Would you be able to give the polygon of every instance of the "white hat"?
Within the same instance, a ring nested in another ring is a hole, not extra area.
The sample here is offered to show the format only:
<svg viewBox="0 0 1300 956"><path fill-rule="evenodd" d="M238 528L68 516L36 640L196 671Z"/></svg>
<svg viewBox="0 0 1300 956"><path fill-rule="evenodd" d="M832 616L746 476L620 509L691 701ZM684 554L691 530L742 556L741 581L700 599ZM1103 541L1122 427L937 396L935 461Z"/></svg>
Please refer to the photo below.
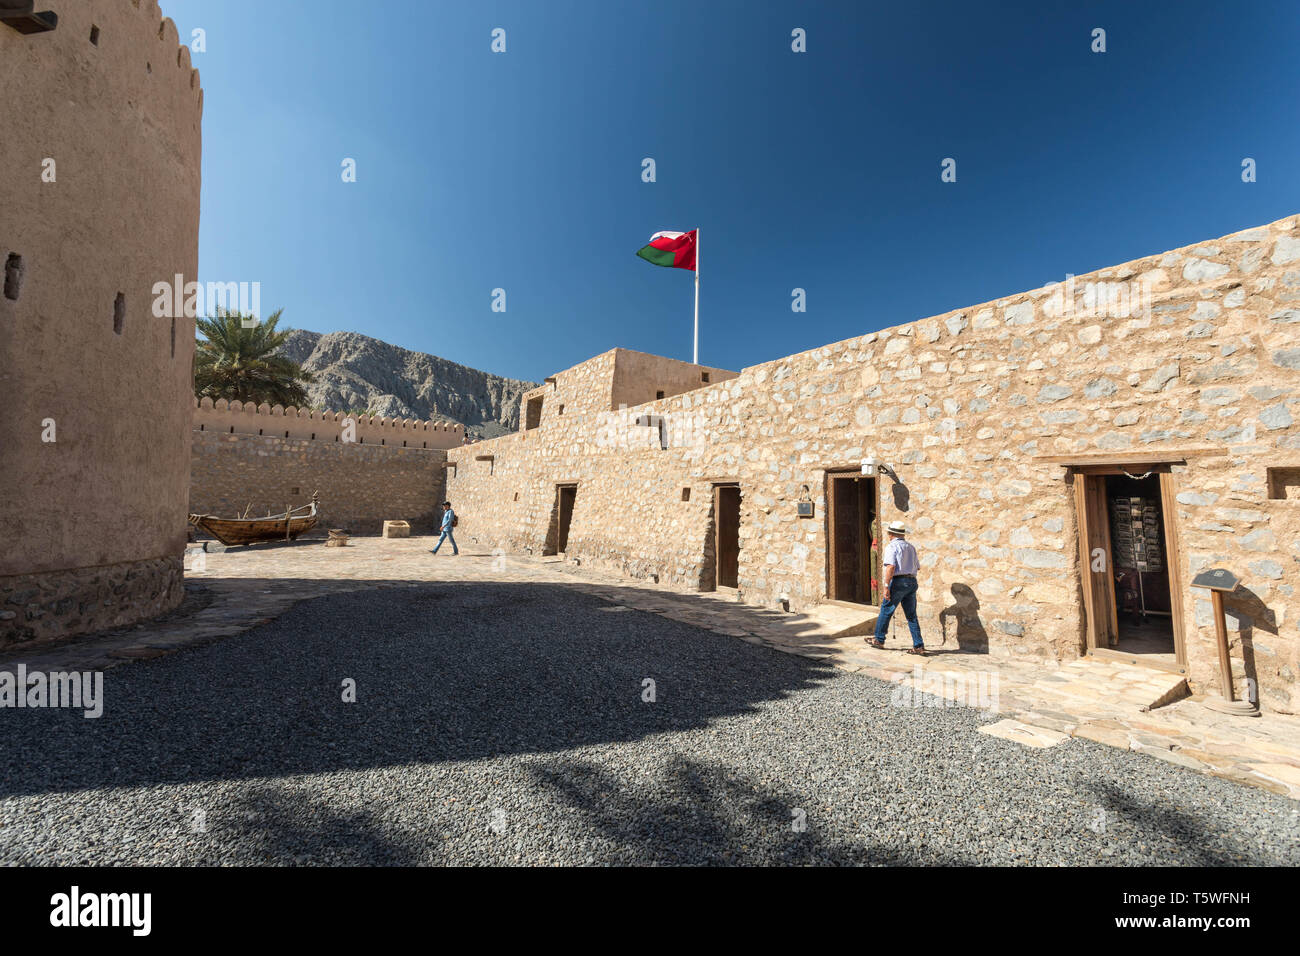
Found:
<svg viewBox="0 0 1300 956"><path fill-rule="evenodd" d="M901 521L893 521L888 525L887 530L891 533L899 535L906 535L907 531L906 525Z"/></svg>

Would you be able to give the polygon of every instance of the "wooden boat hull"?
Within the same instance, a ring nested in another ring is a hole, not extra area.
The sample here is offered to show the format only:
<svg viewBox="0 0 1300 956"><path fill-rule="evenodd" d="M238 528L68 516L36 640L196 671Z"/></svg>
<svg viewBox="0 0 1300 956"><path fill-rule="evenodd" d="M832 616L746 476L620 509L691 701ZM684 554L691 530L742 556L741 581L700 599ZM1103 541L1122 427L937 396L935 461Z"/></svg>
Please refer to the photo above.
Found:
<svg viewBox="0 0 1300 956"><path fill-rule="evenodd" d="M191 524L206 531L223 544L230 546L245 545L267 541L293 540L314 527L319 519L317 500L314 495L310 505L281 514L255 518L223 518L218 516L191 514L189 520Z"/></svg>

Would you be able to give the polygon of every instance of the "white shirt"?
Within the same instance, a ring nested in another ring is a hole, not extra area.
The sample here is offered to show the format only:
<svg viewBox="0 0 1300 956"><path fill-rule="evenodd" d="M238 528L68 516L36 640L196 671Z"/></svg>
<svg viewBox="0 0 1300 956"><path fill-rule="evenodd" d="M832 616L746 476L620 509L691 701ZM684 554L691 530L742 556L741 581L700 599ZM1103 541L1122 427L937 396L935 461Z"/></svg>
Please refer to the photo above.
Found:
<svg viewBox="0 0 1300 956"><path fill-rule="evenodd" d="M915 575L919 569L919 561L916 550L909 542L902 538L891 538L885 549L882 560L883 565L893 565L896 575Z"/></svg>

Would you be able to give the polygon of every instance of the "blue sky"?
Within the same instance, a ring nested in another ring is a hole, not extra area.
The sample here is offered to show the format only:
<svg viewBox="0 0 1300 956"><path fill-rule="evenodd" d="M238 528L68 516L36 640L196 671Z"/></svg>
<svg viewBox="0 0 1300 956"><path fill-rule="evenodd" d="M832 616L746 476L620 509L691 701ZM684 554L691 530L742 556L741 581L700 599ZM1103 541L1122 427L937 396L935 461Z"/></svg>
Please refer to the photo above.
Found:
<svg viewBox="0 0 1300 956"><path fill-rule="evenodd" d="M694 287L688 272L653 267L634 255L655 230L701 228L701 362L736 369L1300 212L1300 93L1294 58L1300 43L1300 3L1206 3L782 3L753 0L445 2L441 0L161 0L185 39L205 29L207 50L194 55L205 91L200 280L261 281L263 312L282 306L287 325L319 331L353 330L499 374L535 380L617 345L689 360ZM791 289L806 289L807 313L791 312ZM944 157L957 160L957 182L939 179ZM1244 157L1257 161L1257 183L1240 180ZM343 158L357 161L357 183L342 182ZM506 53L491 52L492 29L506 30ZM794 28L806 30L807 53L790 50ZM1090 51L1096 27L1106 29L1106 53ZM641 181L645 157L656 160L657 182ZM490 309L495 288L506 289L506 312Z"/></svg>

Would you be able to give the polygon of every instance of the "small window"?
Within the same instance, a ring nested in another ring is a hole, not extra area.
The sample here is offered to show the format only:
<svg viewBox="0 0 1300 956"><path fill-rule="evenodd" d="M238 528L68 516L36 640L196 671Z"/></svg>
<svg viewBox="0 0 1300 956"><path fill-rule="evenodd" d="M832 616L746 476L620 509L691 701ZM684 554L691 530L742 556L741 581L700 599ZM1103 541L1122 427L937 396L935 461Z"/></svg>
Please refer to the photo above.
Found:
<svg viewBox="0 0 1300 956"><path fill-rule="evenodd" d="M263 434L263 430L261 429L259 429L258 434L260 436L264 435Z"/></svg>
<svg viewBox="0 0 1300 956"><path fill-rule="evenodd" d="M124 294L119 292L115 298L114 307L114 314L113 329L116 334L121 335L123 331L126 312L125 299Z"/></svg>
<svg viewBox="0 0 1300 956"><path fill-rule="evenodd" d="M558 415L564 415L565 406L563 403L558 406Z"/></svg>
<svg viewBox="0 0 1300 956"><path fill-rule="evenodd" d="M543 400L542 396L528 399L526 404L525 423L525 430L535 429L539 426L542 412Z"/></svg>
<svg viewBox="0 0 1300 956"><path fill-rule="evenodd" d="M659 400L664 399L665 395L664 390L658 390L656 393L656 399Z"/></svg>
<svg viewBox="0 0 1300 956"><path fill-rule="evenodd" d="M296 496L300 494L300 487L292 487L290 493L292 496Z"/></svg>
<svg viewBox="0 0 1300 956"><path fill-rule="evenodd" d="M290 436L290 433L291 432L287 431L284 434L284 436L287 440Z"/></svg>
<svg viewBox="0 0 1300 956"><path fill-rule="evenodd" d="M311 433L311 440L315 440L316 438L316 433Z"/></svg>
<svg viewBox="0 0 1300 956"><path fill-rule="evenodd" d="M93 45L98 46L100 34L100 28L96 25L92 25L90 35L90 41Z"/></svg>
<svg viewBox="0 0 1300 956"><path fill-rule="evenodd" d="M682 488L681 497L682 502L689 502L691 495L691 488L688 486Z"/></svg>
<svg viewBox="0 0 1300 956"><path fill-rule="evenodd" d="M146 65L147 74L152 74L152 68L151 63L147 62Z"/></svg>
<svg viewBox="0 0 1300 956"><path fill-rule="evenodd" d="M1300 467L1279 467L1267 469L1268 495L1270 499L1285 500L1300 500Z"/></svg>
<svg viewBox="0 0 1300 956"><path fill-rule="evenodd" d="M15 302L19 297L24 269L22 257L15 253L9 253L6 262L4 276L4 297Z"/></svg>
<svg viewBox="0 0 1300 956"><path fill-rule="evenodd" d="M701 372L701 379L702 383L710 383L710 372Z"/></svg>

